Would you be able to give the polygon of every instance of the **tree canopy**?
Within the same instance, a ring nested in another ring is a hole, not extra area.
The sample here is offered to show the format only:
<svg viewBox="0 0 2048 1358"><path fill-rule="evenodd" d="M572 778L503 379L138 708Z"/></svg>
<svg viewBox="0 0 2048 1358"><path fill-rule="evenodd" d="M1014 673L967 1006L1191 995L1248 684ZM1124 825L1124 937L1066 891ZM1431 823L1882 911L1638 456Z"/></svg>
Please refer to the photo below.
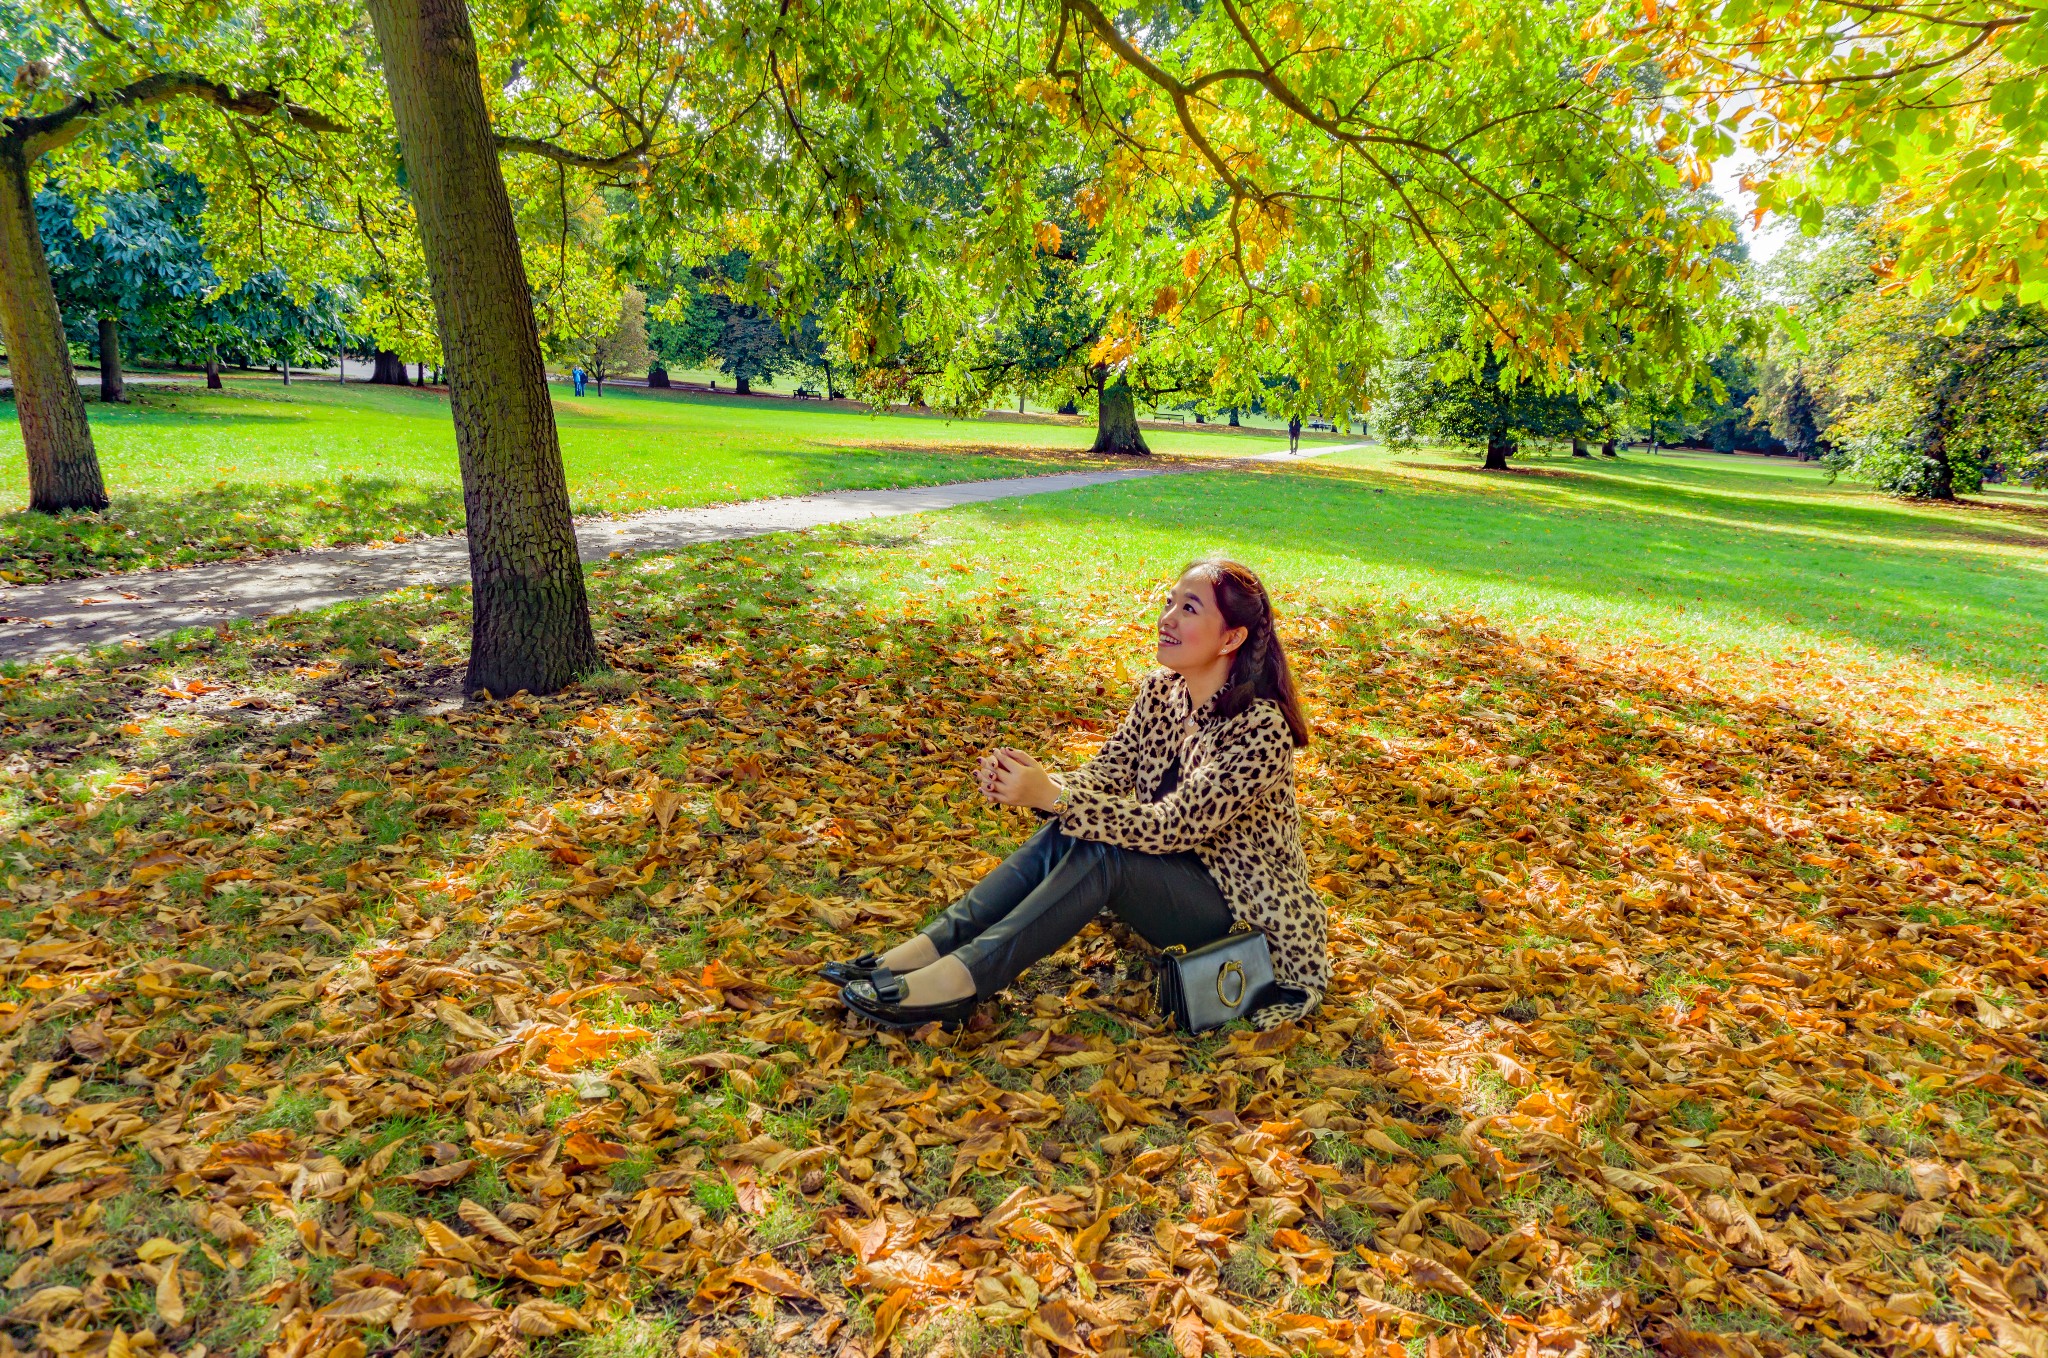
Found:
<svg viewBox="0 0 2048 1358"><path fill-rule="evenodd" d="M1886 204L1895 232L1894 257L1885 263L1922 296L1941 288L1953 306L1971 310L2011 294L2027 304L2048 301L2048 13L2024 0L1936 0L1901 4L1878 0L1622 0L1606 16L1623 61L1652 61L1672 79L1677 101L1664 118L1664 141L1708 156L1732 153L1739 140L1760 162L1750 173L1759 215L1784 212L1818 234L1828 206Z"/></svg>

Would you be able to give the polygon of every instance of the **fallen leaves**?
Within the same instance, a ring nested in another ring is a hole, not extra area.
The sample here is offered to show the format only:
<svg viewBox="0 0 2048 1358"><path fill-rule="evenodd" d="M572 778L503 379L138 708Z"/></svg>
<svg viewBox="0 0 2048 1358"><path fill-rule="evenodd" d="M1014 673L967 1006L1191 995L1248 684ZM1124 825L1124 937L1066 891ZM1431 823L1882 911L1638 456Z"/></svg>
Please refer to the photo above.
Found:
<svg viewBox="0 0 2048 1358"><path fill-rule="evenodd" d="M196 773L158 769L113 804L58 796L10 848L27 866L0 950L0 1059L10 1064L0 1147L10 1339L95 1358L142 1323L184 1353L238 1306L264 1312L284 1352L341 1355L380 1328L466 1357L667 1313L686 1317L679 1355L766 1333L778 1351L875 1354L938 1341L971 1318L1035 1355L1112 1353L1162 1342L1185 1354L1580 1354L1598 1344L1704 1353L2033 1351L2044 1326L2043 1122L2040 771L2023 762L1852 738L1787 705L1736 701L1665 669L1609 666L1473 625L1365 633L1334 612L1290 608L1297 660L1323 730L1301 763L1306 845L1335 913L1337 987L1310 1024L1188 1041L1158 1023L1130 940L1094 927L959 1033L892 1037L845 1023L813 968L896 937L974 880L1029 827L979 805L954 756L1000 737L1078 758L1115 717L1134 630L1071 640L1107 599L1034 623L1015 584L973 618L824 601L795 552L661 577L692 606L620 604L618 664L688 679L292 736ZM777 625L701 623L758 594Z"/></svg>

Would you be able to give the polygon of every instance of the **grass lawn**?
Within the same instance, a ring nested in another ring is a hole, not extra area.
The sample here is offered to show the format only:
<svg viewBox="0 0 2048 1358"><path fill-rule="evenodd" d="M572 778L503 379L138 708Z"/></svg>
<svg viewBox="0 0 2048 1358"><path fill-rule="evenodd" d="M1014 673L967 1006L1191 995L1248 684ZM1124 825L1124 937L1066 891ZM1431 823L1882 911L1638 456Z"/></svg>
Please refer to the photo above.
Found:
<svg viewBox="0 0 2048 1358"><path fill-rule="evenodd" d="M0 680L9 902L0 911L4 1331L17 1347L147 1331L153 1351L626 1355L1023 1353L1488 1354L2019 1352L2048 1318L2036 1278L2048 1261L2048 1002L2040 535L2027 496L2005 510L1903 508L1782 466L1679 457L1482 478L1441 453L1375 452L1336 461L1184 476L594 567L590 582L612 671L557 699L457 709L466 592L428 591L24 671ZM1304 1029L1180 1038L1150 1016L1145 962L1097 925L952 1035L886 1036L843 1024L814 965L902 935L1031 830L973 794L970 756L997 739L1078 761L1114 721L1149 653L1150 598L1187 556L1216 547L1253 560L1273 584L1318 737L1299 765L1306 847L1332 908L1337 989Z"/></svg>
<svg viewBox="0 0 2048 1358"><path fill-rule="evenodd" d="M114 506L103 516L0 515L0 577L17 583L453 531L464 518L454 437L445 396L405 388L232 378L223 392L135 384L127 406L87 405ZM1082 426L869 415L740 397L666 395L619 389L579 400L558 386L557 415L571 496L578 514L613 514L836 489L890 487L1030 474L1086 463L1091 431ZM1159 453L1236 456L1283 446L1258 436L1167 431L1149 436ZM10 417L0 429L0 504L21 505L27 493L19 430Z"/></svg>

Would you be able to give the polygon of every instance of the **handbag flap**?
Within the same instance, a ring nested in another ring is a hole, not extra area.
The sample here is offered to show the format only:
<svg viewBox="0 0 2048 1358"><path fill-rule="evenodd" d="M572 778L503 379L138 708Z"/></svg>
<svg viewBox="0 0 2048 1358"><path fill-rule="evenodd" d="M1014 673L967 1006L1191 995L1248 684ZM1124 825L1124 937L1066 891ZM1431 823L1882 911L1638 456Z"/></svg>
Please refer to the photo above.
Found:
<svg viewBox="0 0 2048 1358"><path fill-rule="evenodd" d="M1189 1033L1202 1033L1249 1013L1263 1004L1275 981L1266 937L1261 931L1241 931L1186 953L1167 953L1161 960L1160 994L1162 1011L1172 1012L1176 1022Z"/></svg>

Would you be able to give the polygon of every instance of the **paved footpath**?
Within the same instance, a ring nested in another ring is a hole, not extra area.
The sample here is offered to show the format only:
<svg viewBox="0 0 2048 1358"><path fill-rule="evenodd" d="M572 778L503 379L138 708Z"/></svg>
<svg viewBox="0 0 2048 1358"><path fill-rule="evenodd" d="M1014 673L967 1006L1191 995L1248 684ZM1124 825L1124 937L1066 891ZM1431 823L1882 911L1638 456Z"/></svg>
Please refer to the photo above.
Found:
<svg viewBox="0 0 2048 1358"><path fill-rule="evenodd" d="M190 568L104 575L43 585L0 589L0 660L30 661L83 652L91 647L159 637L179 629L316 608L377 596L413 584L459 584L469 578L466 535L452 533L379 548L320 549ZM1023 477L889 490L857 490L751 501L698 509L651 511L627 517L581 519L577 524L579 553L586 562L612 555L667 551L705 542L743 538L1068 490L1164 474L1136 469Z"/></svg>
<svg viewBox="0 0 2048 1358"><path fill-rule="evenodd" d="M376 548L319 549L183 569L111 574L36 586L0 588L0 661L37 661L131 640L146 641L185 628L263 617L368 598L412 585L464 583L469 577L466 536L455 533ZM850 490L693 509L657 510L620 518L590 518L577 521L579 553L585 562L882 517L897 516L1168 474L1161 468L1064 473L886 490ZM1248 458L1252 462L1294 460L1285 451ZM1333 446L1315 445L1302 458L1340 450ZM1182 462L1171 471L1203 470Z"/></svg>

